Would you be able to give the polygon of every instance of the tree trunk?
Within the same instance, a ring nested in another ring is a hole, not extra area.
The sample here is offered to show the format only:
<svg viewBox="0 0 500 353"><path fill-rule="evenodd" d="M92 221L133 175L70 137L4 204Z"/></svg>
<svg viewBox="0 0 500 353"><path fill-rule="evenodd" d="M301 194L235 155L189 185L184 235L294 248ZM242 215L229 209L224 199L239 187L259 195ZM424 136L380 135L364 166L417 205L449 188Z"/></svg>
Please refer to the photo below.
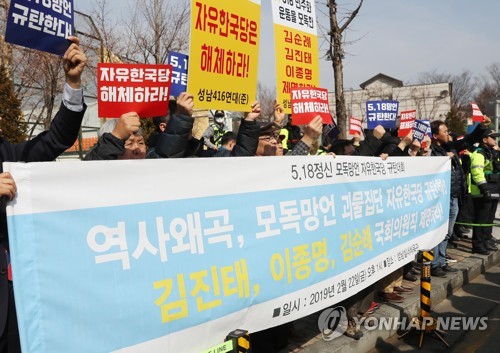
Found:
<svg viewBox="0 0 500 353"><path fill-rule="evenodd" d="M341 133L341 138L347 135L347 113L343 85L343 65L344 53L342 39L342 33L349 25L358 13L364 0L361 0L357 8L349 16L342 26L339 26L337 15L337 4L335 0L328 0L327 5L329 9L330 21L330 28L329 37L330 43L329 52L329 56L332 61L332 66L334 73L335 99L335 112L337 119L337 123Z"/></svg>

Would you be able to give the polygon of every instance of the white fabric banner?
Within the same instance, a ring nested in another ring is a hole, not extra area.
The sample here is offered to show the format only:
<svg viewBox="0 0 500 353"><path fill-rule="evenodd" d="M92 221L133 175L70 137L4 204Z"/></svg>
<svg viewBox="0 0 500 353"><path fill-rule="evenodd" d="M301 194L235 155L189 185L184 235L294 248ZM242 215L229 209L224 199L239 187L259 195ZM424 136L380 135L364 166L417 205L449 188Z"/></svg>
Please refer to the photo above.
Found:
<svg viewBox="0 0 500 353"><path fill-rule="evenodd" d="M123 161L103 161L72 163L4 163L4 170L12 173L18 188L18 196L7 207L14 285L23 353L162 352L198 353L220 343L231 330L242 329L254 332L300 318L332 305L356 293L412 260L419 249L432 249L447 233L449 207L450 163L446 157L388 158L312 156L308 157L269 157Z"/></svg>

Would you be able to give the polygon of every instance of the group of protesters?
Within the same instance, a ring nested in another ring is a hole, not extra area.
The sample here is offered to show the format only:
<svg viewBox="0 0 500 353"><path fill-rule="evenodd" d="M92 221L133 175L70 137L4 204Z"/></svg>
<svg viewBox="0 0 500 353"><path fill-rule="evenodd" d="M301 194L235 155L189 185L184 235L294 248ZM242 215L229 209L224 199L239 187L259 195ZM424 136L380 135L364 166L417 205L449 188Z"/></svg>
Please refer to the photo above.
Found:
<svg viewBox="0 0 500 353"><path fill-rule="evenodd" d="M432 138L428 137L421 142L413 139L411 132L401 139L394 136L394 131L387 131L380 125L371 131L367 131L363 139L359 136L349 139L324 139L322 116L317 116L299 130L291 126L282 106L275 101L273 117L263 119L259 102L255 101L240 123L237 133L225 131L222 121L224 111L215 111L214 125L209 127L201 139L193 137L193 95L182 92L170 106L169 116L153 118L156 129L146 142L141 129L141 120L137 113L129 112L116 119L108 119L100 128L98 143L85 155L85 160L102 160L164 158L311 155L324 154L332 156L343 155L371 156L384 159L396 156L449 156L451 160L451 188L449 228L445 238L434 250L431 274L440 277L457 270L450 266L454 261L446 253L446 249L458 237L466 237L463 224L459 228L454 224L458 216L461 223L473 225L472 252L484 255L497 250L496 242L492 236L492 224L496 210L498 195L497 184L500 173L500 153L495 139L500 135L489 129L490 120L486 117L470 135L453 139L445 123L441 121L431 122ZM78 46L78 39L70 37L72 43L63 59L66 79L61 107L49 130L32 140L15 145L1 140L0 151L2 161L51 161L75 142L85 110L80 77L87 60ZM403 279L417 282L418 268L408 265L395 271L377 283L345 300L349 322L345 334L357 340L363 335L352 319L357 315L368 315L379 306L376 301L398 303L404 300L403 295L413 291L412 287L403 285ZM0 352L20 352L16 315L10 271L3 271L0 282ZM288 338L297 335L292 323L251 335L254 352L273 352L283 348ZM9 173L0 173L0 193L2 197L1 252L7 256L0 256L2 269L10 266L8 254L9 246L6 223L5 203L15 197L16 189L15 182ZM286 138L293 135L293 143L288 143Z"/></svg>
<svg viewBox="0 0 500 353"><path fill-rule="evenodd" d="M357 135L350 139L322 139L324 127L320 116L315 117L309 124L302 127L302 131L294 143L287 143L286 137L297 132L285 128L290 125L281 105L275 102L273 118L261 122L259 102L253 102L251 110L241 122L237 133L226 131L223 120L224 112L218 109L214 114L214 123L208 127L201 139L194 138L191 133L193 125L193 96L183 92L171 106L170 116L154 118L156 129L146 144L141 132L139 116L134 113L125 114L119 119L108 120L101 128L97 145L86 155L85 160L106 159L211 157L306 155L326 154L330 155L371 156L384 159L404 156L413 157L448 156L451 160L451 184L449 227L444 239L433 251L434 256L431 266L431 276L442 277L457 271L451 264L457 261L446 254L447 247L455 245L459 237L466 237L467 229L462 225L456 227L455 222L460 213L460 223L473 224L472 252L484 255L497 250L496 241L492 235L492 227L498 198L497 183L500 172L500 152L495 140L499 135L488 127L491 122L487 116L470 134L462 137L451 134L443 121L431 121L432 137L426 136L422 142L413 139L411 132L401 139L394 136L397 131L387 131L380 125L371 131L367 131L363 139ZM353 320L355 315L368 315L379 307L378 302L402 303L405 294L414 292L410 285L403 285L403 280L414 282L418 280L419 268L409 264L385 277L376 284L365 289L349 298L343 305L347 308L348 324L344 334L357 340L363 335ZM279 350L286 342L286 336L296 336L292 325L287 325L263 331L253 335L255 353Z"/></svg>

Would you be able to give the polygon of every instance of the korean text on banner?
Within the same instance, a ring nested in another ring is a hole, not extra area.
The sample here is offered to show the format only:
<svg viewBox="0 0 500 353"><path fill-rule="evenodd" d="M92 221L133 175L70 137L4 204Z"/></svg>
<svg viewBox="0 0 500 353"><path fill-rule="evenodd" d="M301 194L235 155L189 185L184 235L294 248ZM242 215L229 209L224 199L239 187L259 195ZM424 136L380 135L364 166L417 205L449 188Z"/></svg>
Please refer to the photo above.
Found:
<svg viewBox="0 0 500 353"><path fill-rule="evenodd" d="M328 90L320 88L294 87L291 91L292 121L292 125L299 125L308 124L315 116L320 115L322 118L323 124L332 124L332 118L330 114L328 100Z"/></svg>
<svg viewBox="0 0 500 353"><path fill-rule="evenodd" d="M195 106L199 108L231 110L240 111L251 111L250 106L256 95L258 64L258 52L260 29L260 0L220 0L215 2L208 0L192 0L191 5L191 31L189 61L189 70L188 91L194 95Z"/></svg>
<svg viewBox="0 0 500 353"><path fill-rule="evenodd" d="M317 32L317 24L315 10L315 2L311 0L304 1L272 1L276 55L277 97L278 102L282 104L286 113L291 113L291 108L290 95L292 87L319 87L319 54Z"/></svg>
<svg viewBox="0 0 500 353"><path fill-rule="evenodd" d="M416 117L416 110L411 110L409 111L405 111L401 112L400 119L400 123L398 133L398 137L404 137L408 135L413 129L414 124Z"/></svg>
<svg viewBox="0 0 500 353"><path fill-rule="evenodd" d="M151 353L170 352L197 353L219 344L230 331L240 327L252 333L306 316L346 299L414 259L418 250L432 248L442 240L448 228L450 176L450 166L448 157L427 158L425 164L418 158L391 158L386 161L372 157L307 156L294 158L230 158L115 161L104 165L98 162L70 163L4 163L4 170L11 173L17 184L17 199L6 207L18 319L24 353L77 352ZM199 170L232 170L234 184L222 178L212 179L210 188L199 182ZM174 183L168 188L158 188L158 175ZM128 191L141 184L140 193Z"/></svg>
<svg viewBox="0 0 500 353"><path fill-rule="evenodd" d="M394 100L383 100L379 101L367 101L366 103L367 125L368 129L373 130L376 126L380 125L387 129L391 129L395 128L398 112L399 102Z"/></svg>
<svg viewBox="0 0 500 353"><path fill-rule="evenodd" d="M168 111L169 92L170 88L172 73L171 65L118 64L106 63L98 63L97 67L98 89L98 116L104 118L119 118L123 113L133 112L137 112L141 118L145 118L166 115Z"/></svg>
<svg viewBox="0 0 500 353"><path fill-rule="evenodd" d="M172 80L170 95L177 97L183 92L187 92L188 68L188 55L171 51L168 57L168 62L172 67Z"/></svg>
<svg viewBox="0 0 500 353"><path fill-rule="evenodd" d="M11 43L63 56L71 43L66 39L73 34L74 28L74 13L73 0L39 0L35 1L27 0L11 0L8 15L5 37L5 41Z"/></svg>
<svg viewBox="0 0 500 353"><path fill-rule="evenodd" d="M353 136L356 135L362 135L362 123L361 119L359 119L353 116L351 116L349 122L349 134Z"/></svg>

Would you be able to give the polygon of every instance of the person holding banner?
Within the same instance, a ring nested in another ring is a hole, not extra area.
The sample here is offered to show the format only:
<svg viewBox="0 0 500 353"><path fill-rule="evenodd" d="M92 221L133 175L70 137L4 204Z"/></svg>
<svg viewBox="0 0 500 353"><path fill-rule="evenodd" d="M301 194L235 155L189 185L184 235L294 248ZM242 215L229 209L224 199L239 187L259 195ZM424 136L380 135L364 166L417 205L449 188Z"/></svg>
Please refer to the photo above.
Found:
<svg viewBox="0 0 500 353"><path fill-rule="evenodd" d="M71 43L65 53L62 62L65 73L65 84L63 90L61 106L53 120L48 131L43 132L32 140L16 144L12 144L0 138L0 155L1 161L22 162L31 162L52 161L73 144L77 138L86 108L83 99L83 91L81 85L81 76L87 61L86 56L79 46L79 39L71 36L67 38ZM0 223L0 353L9 352L21 352L13 290L13 281L8 252L9 248L9 239L7 231L6 210L6 203L14 199L16 192L16 185L11 173L4 173L0 164L0 194L1 198Z"/></svg>
<svg viewBox="0 0 500 353"><path fill-rule="evenodd" d="M451 160L451 180L450 203L449 225L448 232L445 236L444 240L434 248L434 256L431 265L431 275L438 277L446 277L446 272L456 272L457 270L446 264L446 250L448 242L452 235L454 226L459 210L460 201L468 191L466 177L461 166L457 150L462 150L461 146L466 145L471 146L481 140L491 120L487 118L469 135L467 135L461 140L454 142L449 140L449 129L443 121L431 121L431 128L432 137L431 152L431 156L449 156Z"/></svg>

